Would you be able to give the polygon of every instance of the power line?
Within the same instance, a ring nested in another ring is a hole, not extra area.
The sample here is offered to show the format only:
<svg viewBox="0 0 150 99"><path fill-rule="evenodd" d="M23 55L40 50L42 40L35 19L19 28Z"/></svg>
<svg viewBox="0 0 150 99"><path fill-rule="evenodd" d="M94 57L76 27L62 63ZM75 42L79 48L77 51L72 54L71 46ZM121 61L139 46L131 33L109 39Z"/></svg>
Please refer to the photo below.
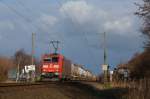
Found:
<svg viewBox="0 0 150 99"><path fill-rule="evenodd" d="M30 27L27 25L29 28L33 27L38 30L36 31L38 32L39 31L44 31L42 32L48 33L48 31L46 31L43 29L41 30L41 26L40 28L37 24L33 24L31 19L27 17L21 13L16 10L15 8L10 6L2 0L0 2L13 12L22 19L26 22L30 24L32 26ZM22 2L17 3L19 4L23 7L24 7L24 10L25 8L27 12L28 12L32 11L28 8L26 7L25 6ZM43 23L46 25L48 24ZM40 39L39 41L41 41ZM23 5L24 6L22 6L22 5Z"/></svg>
<svg viewBox="0 0 150 99"><path fill-rule="evenodd" d="M15 9L7 4L2 0L0 2L4 5L9 9L12 11L17 15L23 19L27 22L31 22L31 20L23 15L23 14L20 13Z"/></svg>
<svg viewBox="0 0 150 99"><path fill-rule="evenodd" d="M16 0L16 2L22 6L27 12L32 12L31 8L24 6L26 5L19 0ZM44 24L47 26L50 24L47 23L41 23ZM48 31L42 30L43 31L48 33ZM48 44L50 42L43 42ZM53 39L55 38L51 36ZM39 25L38 28L39 30Z"/></svg>
<svg viewBox="0 0 150 99"><path fill-rule="evenodd" d="M23 19L27 22L30 23L30 25L34 26L36 29L41 30L40 27L32 23L31 23L31 19L25 16L21 13L19 12L14 8L10 6L3 2L3 0L0 1L2 3L8 8L12 11L17 15ZM89 46L89 42L87 36L86 37L87 34L86 33L82 31L84 36L84 40L85 40L88 46ZM29 11L30 10L26 7L25 7L23 3L19 2L20 5L23 5L24 8ZM88 52L91 53L90 55L92 55L91 50L88 48ZM64 12L66 16L70 16L65 12L65 10L64 8ZM58 0L58 4L61 6L62 5ZM71 19L72 24L74 24L73 20ZM79 24L78 24L79 26L81 25ZM43 29L43 31L44 31L44 30Z"/></svg>
<svg viewBox="0 0 150 99"><path fill-rule="evenodd" d="M13 7L9 5L3 1L2 0L0 1L1 3L2 4L6 7L11 11L16 14L16 15L22 19L26 22L30 24L29 25L28 25L25 26L29 28L26 30L29 30L30 29L30 33L33 32L31 29L31 28L32 27L36 28L38 32L38 29L40 31L41 30L39 26L32 23L31 19L27 17L21 13L19 12ZM33 46L32 48L32 65L33 63ZM42 30L43 31L47 32L48 31ZM42 41L40 40L39 40L37 41ZM31 27L29 26L30 25L31 25ZM13 19L12 21L14 21ZM25 6L24 5L24 7L25 7ZM29 12L29 11L28 10L28 12ZM20 23L21 23L21 22L20 21ZM34 31L34 32L35 32L36 31ZM32 40L32 42L33 42L33 41ZM48 44L48 43L47 42L47 44Z"/></svg>
<svg viewBox="0 0 150 99"><path fill-rule="evenodd" d="M31 64L34 65L34 60L35 48L35 33L32 33L32 55Z"/></svg>
<svg viewBox="0 0 150 99"><path fill-rule="evenodd" d="M16 0L18 4L20 4L27 12L31 12L31 9L30 8L25 6L24 3L20 2L22 1ZM61 36L61 38L65 38L60 34L59 36ZM43 23L47 26L49 24ZM55 38L51 36L53 39ZM49 43L48 41L47 44Z"/></svg>
<svg viewBox="0 0 150 99"><path fill-rule="evenodd" d="M83 33L84 39L89 47L89 42L87 36L86 36L87 34L85 32L81 31ZM88 53L91 53L90 55L90 59L91 59L92 56L96 57L92 54L92 51L90 50L90 48L88 48L88 50L87 49ZM66 12L64 8L62 8L64 10L64 14L69 18L70 17ZM60 5L61 8L63 6L62 3L61 3L57 0L58 4ZM71 20L70 20L73 25L74 23L71 17ZM78 24L78 26L82 26L79 23L77 23ZM93 64L95 63L92 60ZM91 60L90 60L91 61Z"/></svg>

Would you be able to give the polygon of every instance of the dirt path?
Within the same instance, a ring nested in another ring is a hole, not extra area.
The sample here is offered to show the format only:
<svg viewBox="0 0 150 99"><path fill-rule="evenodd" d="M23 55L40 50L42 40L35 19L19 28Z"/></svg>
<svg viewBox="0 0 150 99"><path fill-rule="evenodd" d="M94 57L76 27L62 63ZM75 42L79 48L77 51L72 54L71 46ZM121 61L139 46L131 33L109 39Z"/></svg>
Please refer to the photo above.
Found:
<svg viewBox="0 0 150 99"><path fill-rule="evenodd" d="M69 83L59 83L46 85L34 86L26 87L22 87L0 88L0 99L116 99L114 95L113 91L117 92L117 89L113 90L99 90L89 85L81 83L75 82L71 82L73 83L67 82Z"/></svg>

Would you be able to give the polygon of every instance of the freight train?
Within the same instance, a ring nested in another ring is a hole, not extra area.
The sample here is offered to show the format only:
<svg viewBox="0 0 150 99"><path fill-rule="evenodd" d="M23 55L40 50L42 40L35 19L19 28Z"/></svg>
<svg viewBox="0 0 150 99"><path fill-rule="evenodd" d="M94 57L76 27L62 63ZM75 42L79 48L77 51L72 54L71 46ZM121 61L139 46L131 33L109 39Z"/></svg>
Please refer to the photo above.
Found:
<svg viewBox="0 0 150 99"><path fill-rule="evenodd" d="M96 76L90 72L90 71L86 69L81 65L75 64L73 63L68 59L61 54L51 53L53 54L45 54L42 56L41 73L41 77L42 81L44 79L49 79L66 80L83 80L94 81L96 80Z"/></svg>

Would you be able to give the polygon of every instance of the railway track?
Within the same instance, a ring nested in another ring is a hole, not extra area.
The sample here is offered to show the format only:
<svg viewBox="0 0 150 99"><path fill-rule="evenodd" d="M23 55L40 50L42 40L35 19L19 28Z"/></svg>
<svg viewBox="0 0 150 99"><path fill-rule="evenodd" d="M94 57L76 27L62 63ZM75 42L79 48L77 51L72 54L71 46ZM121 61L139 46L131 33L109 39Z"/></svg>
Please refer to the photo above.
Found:
<svg viewBox="0 0 150 99"><path fill-rule="evenodd" d="M62 85L68 85L69 84L70 85L79 83L77 84L81 83L80 84L84 82L85 82L84 80L83 82L81 81L62 81L64 82L56 81L42 81L42 82L28 83L26 82L22 83L24 82L20 83L0 83L0 88L4 87L2 88L7 87L23 87L34 86L47 85L51 85L55 84L55 85L59 84ZM87 82L88 82L90 81L86 81Z"/></svg>
<svg viewBox="0 0 150 99"><path fill-rule="evenodd" d="M36 86L43 85L54 84L58 84L60 82L37 82L35 83L0 83L0 88L3 87L18 87L31 86Z"/></svg>
<svg viewBox="0 0 150 99"><path fill-rule="evenodd" d="M26 99L98 99L100 98L95 98L95 94L94 95L92 94L97 92L95 90L87 84L82 83L82 81L66 81L60 82L48 81L50 82L45 82L27 83L0 83L0 99L21 99L19 98ZM84 80L83 82L85 82Z"/></svg>

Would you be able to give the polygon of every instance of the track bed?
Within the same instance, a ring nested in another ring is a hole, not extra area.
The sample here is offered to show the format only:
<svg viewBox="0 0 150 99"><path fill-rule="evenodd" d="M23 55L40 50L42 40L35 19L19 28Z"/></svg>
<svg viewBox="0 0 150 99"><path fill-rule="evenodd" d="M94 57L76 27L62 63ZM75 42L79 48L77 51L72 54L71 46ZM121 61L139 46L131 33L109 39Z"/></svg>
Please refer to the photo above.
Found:
<svg viewBox="0 0 150 99"><path fill-rule="evenodd" d="M16 84L0 84L0 99L99 99L97 95L96 97L95 90L93 88L86 85L82 84L79 82L41 82L43 83L39 82L41 83L29 84L22 84L24 83Z"/></svg>

